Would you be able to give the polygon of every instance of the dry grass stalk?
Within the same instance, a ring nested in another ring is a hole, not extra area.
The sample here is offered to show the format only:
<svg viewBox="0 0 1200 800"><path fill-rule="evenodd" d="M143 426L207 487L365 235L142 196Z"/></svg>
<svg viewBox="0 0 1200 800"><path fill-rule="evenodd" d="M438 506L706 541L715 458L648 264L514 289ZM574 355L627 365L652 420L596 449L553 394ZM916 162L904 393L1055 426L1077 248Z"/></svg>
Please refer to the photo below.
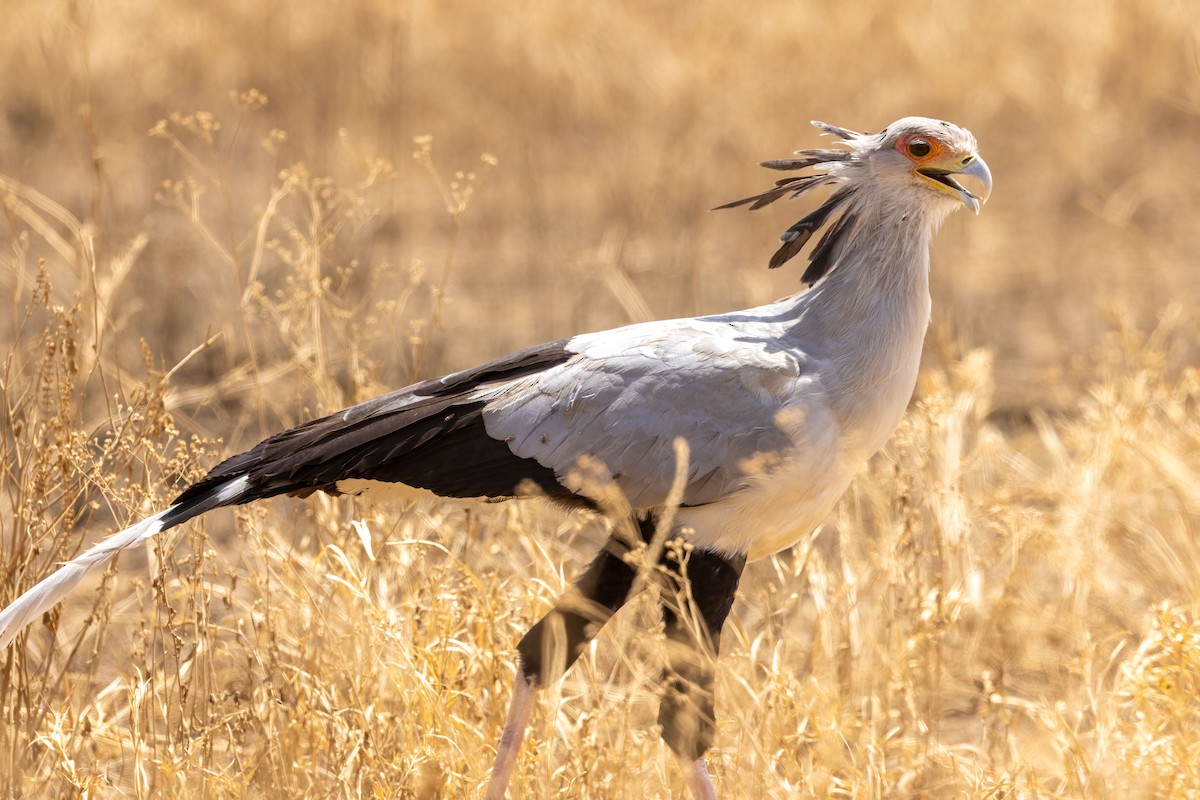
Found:
<svg viewBox="0 0 1200 800"><path fill-rule="evenodd" d="M281 12L228 4L174 33L125 8L70 6L53 71L27 67L28 86L76 86L89 103L82 123L72 94L25 95L20 79L3 85L5 151L29 154L0 177L9 240L2 272L5 355L0 374L0 602L100 535L156 508L216 458L268 431L426 375L576 329L758 302L795 286L754 269L747 242L770 240L770 219L724 226L699 210L727 198L750 160L779 152L809 115L864 125L910 112L948 115L974 128L999 177L986 225L947 229L939 266L972 251L974 262L935 274L936 328L918 396L901 431L807 545L750 566L727 635L717 686L721 723L712 771L727 795L760 797L1186 798L1200 792L1199 394L1193 315L1196 200L1160 173L1194 174L1199 101L1176 5L1126 1L1076 14L1029 1L1000 21L961 8L958 34L915 19L911 5L813 7L798 31L785 4L743 16L706 2L692 12L555 6L518 15L531 48L502 46L511 19L450 4L361 4L358 14L305 17L265 45L224 48L239 75L265 75L277 89L236 91L227 112L170 114L145 105L118 115L133 40L158 62L190 65L204 88L187 105L215 107L235 81L222 63L171 60L181 42L249 35L238 20ZM595 522L524 502L498 507L430 503L360 506L354 499L314 497L217 515L79 593L0 657L0 797L422 798L475 796L485 778L512 675L513 645L602 537ZM524 797L663 798L679 796L679 778L652 729L661 650L653 612L635 603L541 702L513 790ZM796 117L795 86L763 84L761 63L790 63L802 38L812 75L836 62L856 88L881 80L902 108L880 111L881 95L812 80ZM359 54L354 93L304 56L315 51ZM844 39L804 36L811 27L863 36L888 29L887 44L846 60ZM11 52L33 60L37 16L13 18ZM146 67L141 91L179 97L181 77ZM429 36L397 57L380 32L408 27ZM61 130L79 124L89 156L73 166ZM411 121L395 109L446 128L413 144ZM686 43L663 43L665 20L690 26ZM391 57L422 80L394 80ZM991 31L961 44L965 28Z"/></svg>

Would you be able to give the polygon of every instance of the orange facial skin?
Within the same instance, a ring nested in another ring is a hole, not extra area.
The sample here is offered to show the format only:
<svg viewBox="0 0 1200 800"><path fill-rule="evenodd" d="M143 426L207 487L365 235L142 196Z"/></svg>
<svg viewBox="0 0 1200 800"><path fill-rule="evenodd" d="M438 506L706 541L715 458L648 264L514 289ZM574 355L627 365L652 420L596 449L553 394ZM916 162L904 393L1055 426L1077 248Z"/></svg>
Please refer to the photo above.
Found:
<svg viewBox="0 0 1200 800"><path fill-rule="evenodd" d="M895 145L895 149L918 166L930 163L935 163L945 150L944 146L935 138L919 134L912 134L899 138Z"/></svg>

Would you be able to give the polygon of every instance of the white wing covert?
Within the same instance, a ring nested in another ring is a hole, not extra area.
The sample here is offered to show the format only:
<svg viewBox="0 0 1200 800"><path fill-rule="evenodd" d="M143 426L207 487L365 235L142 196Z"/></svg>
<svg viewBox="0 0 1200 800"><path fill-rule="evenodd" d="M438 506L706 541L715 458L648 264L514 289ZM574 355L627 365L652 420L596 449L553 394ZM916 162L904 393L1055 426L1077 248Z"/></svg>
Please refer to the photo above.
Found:
<svg viewBox="0 0 1200 800"><path fill-rule="evenodd" d="M505 441L517 456L533 459L552 470L566 484L583 456L600 461L634 508L661 506L666 500L675 472L674 439L681 436L689 445L688 478L682 504L697 505L713 502L739 489L749 475L785 455L793 446L793 438L779 427L779 413L788 397L794 398L803 373L798 355L778 347L778 339L716 317L641 325L576 337L566 345L575 354L567 362L491 390L482 415L489 435ZM570 486L587 495L587 486Z"/></svg>

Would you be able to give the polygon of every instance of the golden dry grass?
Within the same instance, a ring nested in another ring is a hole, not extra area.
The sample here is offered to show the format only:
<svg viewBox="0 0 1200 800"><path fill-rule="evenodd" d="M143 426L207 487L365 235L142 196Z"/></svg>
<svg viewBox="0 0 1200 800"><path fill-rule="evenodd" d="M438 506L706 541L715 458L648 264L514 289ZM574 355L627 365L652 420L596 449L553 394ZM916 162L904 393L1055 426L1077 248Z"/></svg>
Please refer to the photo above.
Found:
<svg viewBox="0 0 1200 800"><path fill-rule="evenodd" d="M790 210L712 214L704 210L762 186L753 162L814 143L809 118L872 130L906 113L946 117L973 129L997 179L994 197L979 219L952 218L934 246L934 321L917 396L902 428L809 543L749 567L723 649L713 770L723 797L1185 798L1200 795L1200 348L1197 344L1200 140L1200 12L1186 0L990 4L762 2L751 8L719 3L359 2L355 4L63 2L8 7L0 35L0 190L5 202L0 403L0 602L100 535L162 506L189 477L267 432L403 383L575 331L757 303L795 290L798 273L762 269ZM530 504L394 506L320 497L220 513L121 563L0 655L0 797L426 798L476 796L486 778L513 669L513 645L601 540L597 523ZM682 798L681 778L652 727L660 657L646 604L621 615L565 682L543 694L519 769L514 797Z"/></svg>

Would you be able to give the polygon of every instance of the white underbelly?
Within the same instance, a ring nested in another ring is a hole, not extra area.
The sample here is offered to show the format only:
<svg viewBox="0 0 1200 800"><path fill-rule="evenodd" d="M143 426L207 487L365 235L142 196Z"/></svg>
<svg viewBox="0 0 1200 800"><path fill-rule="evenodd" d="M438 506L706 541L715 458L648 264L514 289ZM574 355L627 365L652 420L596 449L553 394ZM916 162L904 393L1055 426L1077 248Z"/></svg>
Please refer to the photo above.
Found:
<svg viewBox="0 0 1200 800"><path fill-rule="evenodd" d="M828 409L812 403L807 409L781 412L776 421L783 428L790 431L794 444L790 453L781 454L782 461L765 472L749 475L744 486L721 500L706 505L679 509L676 519L678 527L690 529L685 535L697 546L730 554L745 554L752 560L764 557L796 544L822 522L846 488L865 459L858 453L847 453L843 446L845 441L838 423Z"/></svg>
<svg viewBox="0 0 1200 800"><path fill-rule="evenodd" d="M904 412L915 378L916 360L897 372L897 379L875 389L874 393L859 393L854 414L836 414L826 406L810 402L802 411L794 411L793 450L775 470L751 477L745 486L722 500L707 505L680 509L676 518L679 525L691 529L686 535L695 545L730 554L746 554L749 560L762 558L797 544L822 523L858 472L890 436ZM789 428L786 410L777 420L781 427Z"/></svg>
<svg viewBox="0 0 1200 800"><path fill-rule="evenodd" d="M751 560L762 558L797 544L824 520L848 486L861 462L832 464L816 481L807 469L803 477L790 470L777 470L766 480L753 484L721 501L703 506L679 509L676 519L679 527L688 529L685 535L696 546L731 554L744 553Z"/></svg>

